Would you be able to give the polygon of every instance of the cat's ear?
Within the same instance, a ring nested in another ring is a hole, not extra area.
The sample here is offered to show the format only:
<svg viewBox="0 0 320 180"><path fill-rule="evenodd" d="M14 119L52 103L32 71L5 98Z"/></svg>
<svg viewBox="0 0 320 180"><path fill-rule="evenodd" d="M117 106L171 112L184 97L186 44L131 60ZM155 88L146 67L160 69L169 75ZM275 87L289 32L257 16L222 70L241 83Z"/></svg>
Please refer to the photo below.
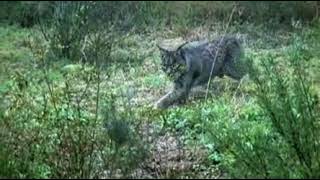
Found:
<svg viewBox="0 0 320 180"><path fill-rule="evenodd" d="M161 52L162 51L168 53L169 51L161 46L162 45L157 44L157 46Z"/></svg>

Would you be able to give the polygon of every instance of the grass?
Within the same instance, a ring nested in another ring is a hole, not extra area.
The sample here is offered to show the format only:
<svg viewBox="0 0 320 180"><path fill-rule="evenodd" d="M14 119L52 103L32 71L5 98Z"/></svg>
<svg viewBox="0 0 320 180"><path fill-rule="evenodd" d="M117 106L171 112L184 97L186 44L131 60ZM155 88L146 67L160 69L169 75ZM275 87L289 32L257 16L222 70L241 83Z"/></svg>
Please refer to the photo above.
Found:
<svg viewBox="0 0 320 180"><path fill-rule="evenodd" d="M0 45L0 72L1 76L0 80L1 84L5 82L6 80L10 79L10 75L14 72L13 70L24 69L21 67L27 64L30 64L32 61L31 53L27 49L25 46L25 41L28 36L29 32L28 30L19 29L18 27L14 26L6 27L8 26L0 26L0 36L1 40Z"/></svg>

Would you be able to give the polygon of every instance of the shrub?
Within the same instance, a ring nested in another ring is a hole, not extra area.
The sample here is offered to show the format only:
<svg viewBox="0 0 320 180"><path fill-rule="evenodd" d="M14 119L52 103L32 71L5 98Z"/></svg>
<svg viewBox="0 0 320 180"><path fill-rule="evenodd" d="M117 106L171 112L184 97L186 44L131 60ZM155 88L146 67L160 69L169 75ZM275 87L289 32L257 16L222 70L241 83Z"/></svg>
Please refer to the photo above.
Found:
<svg viewBox="0 0 320 180"><path fill-rule="evenodd" d="M23 1L2 1L0 4L1 9L0 16L0 22L2 22L12 24L17 24L23 27L29 28L34 26L37 22L37 18L39 17L46 18L46 19L50 17L52 13L52 4L53 3L49 2Z"/></svg>
<svg viewBox="0 0 320 180"><path fill-rule="evenodd" d="M6 154L0 158L0 176L10 178L89 178L114 177L119 176L118 169L122 170L120 176L126 177L140 164L145 156L145 147L139 136L138 127L134 125L138 120L128 112L121 112L117 109L111 109L115 99L111 92L101 91L102 79L107 78L107 74L102 73L100 67L81 64L67 65L60 69L49 64L52 60L45 43L37 41L29 43L39 70L20 73L18 68L16 74L12 75L11 80L1 89L1 99L4 103L0 107L0 139L1 145L0 154ZM105 123L117 125L118 122L125 125L117 128L104 128ZM101 54L93 52L91 57L99 60L103 58ZM119 138L131 136L123 143L117 143ZM106 110L103 114L100 109Z"/></svg>
<svg viewBox="0 0 320 180"><path fill-rule="evenodd" d="M259 178L314 178L319 177L319 173L320 165L318 160L320 155L318 150L319 146L319 105L317 104L318 98L311 91L311 84L306 72L308 69L306 65L310 56L302 43L302 39L297 39L288 51L287 60L278 61L271 55L261 58L262 68L257 70L252 69L251 76L256 84L256 96L259 107L258 113L251 116L240 117L238 125L232 127L237 127L237 129L229 129L228 135L233 141L227 140L214 131L214 142L229 142L230 144L222 143L228 147L224 156L226 166L233 177L250 178L254 177Z"/></svg>
<svg viewBox="0 0 320 180"><path fill-rule="evenodd" d="M74 62L82 62L94 64L100 63L100 65L104 62L108 62L113 42L112 29L111 25L106 17L110 14L104 12L104 10L99 6L102 4L95 2L54 2L54 11L52 19L40 19L40 31L45 39L49 44L48 50L52 52L58 59L66 58Z"/></svg>

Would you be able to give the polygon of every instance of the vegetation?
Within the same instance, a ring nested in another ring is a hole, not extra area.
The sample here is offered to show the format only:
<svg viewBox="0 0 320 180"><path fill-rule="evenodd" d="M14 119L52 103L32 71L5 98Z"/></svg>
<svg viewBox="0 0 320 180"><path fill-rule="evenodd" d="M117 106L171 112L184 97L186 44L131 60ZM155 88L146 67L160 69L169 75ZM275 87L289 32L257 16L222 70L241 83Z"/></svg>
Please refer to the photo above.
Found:
<svg viewBox="0 0 320 180"><path fill-rule="evenodd" d="M320 27L318 15L320 4L312 1L286 2L141 2L35 2L5 1L0 4L0 145L0 177L9 178L230 178L320 178L320 106L319 101L320 79L320 56L319 51ZM250 74L238 85L228 77L213 80L208 99L204 98L205 93L195 91L187 103L165 110L154 109L153 104L170 86L170 81L161 70L159 53L156 43L165 38L180 37L192 40L206 38L212 39L225 33L236 34L243 39Z"/></svg>

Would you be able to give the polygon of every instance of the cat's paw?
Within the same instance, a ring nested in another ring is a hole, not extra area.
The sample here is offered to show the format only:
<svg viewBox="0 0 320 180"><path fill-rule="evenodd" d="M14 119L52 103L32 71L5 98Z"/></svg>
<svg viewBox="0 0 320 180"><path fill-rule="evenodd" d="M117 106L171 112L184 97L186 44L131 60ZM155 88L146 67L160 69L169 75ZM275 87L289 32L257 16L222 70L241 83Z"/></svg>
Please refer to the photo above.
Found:
<svg viewBox="0 0 320 180"><path fill-rule="evenodd" d="M166 106L164 102L159 100L159 101L156 102L153 107L155 108L153 109L166 109L167 108L167 104Z"/></svg>

